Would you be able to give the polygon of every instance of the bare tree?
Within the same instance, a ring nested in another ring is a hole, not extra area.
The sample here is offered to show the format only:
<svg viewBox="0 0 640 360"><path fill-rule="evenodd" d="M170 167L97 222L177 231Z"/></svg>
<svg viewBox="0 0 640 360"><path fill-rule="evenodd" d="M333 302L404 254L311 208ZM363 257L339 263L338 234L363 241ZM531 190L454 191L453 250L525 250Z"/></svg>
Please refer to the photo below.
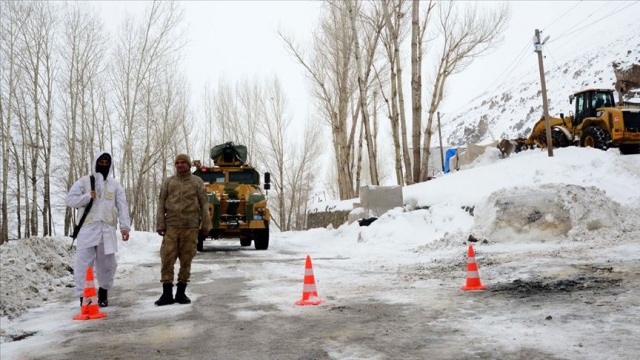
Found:
<svg viewBox="0 0 640 360"><path fill-rule="evenodd" d="M234 96L235 92L225 79L221 79L218 84L218 87L215 98L215 118L221 137L222 142L232 141L238 143L239 140L237 136L241 129L238 113L237 104L237 100Z"/></svg>
<svg viewBox="0 0 640 360"><path fill-rule="evenodd" d="M400 47L406 32L406 23L407 1L401 0L385 0L380 3L381 11L385 25L385 29L382 40L388 61L390 90L388 95L384 93L384 89L381 87L383 98L387 104L392 132L392 139L394 144L396 183L401 186L406 182L411 183L411 161L408 150L402 81L402 69L400 55ZM405 171L403 174L403 166Z"/></svg>
<svg viewBox="0 0 640 360"><path fill-rule="evenodd" d="M476 58L486 53L501 40L501 35L504 30L510 16L510 10L507 4L501 3L497 8L484 12L478 10L478 5L469 3L465 9L459 12L455 1L439 2L438 21L439 31L443 41L442 50L439 57L435 78L431 92L431 99L428 114L427 124L424 130L424 142L421 163L420 181L426 181L428 177L427 173L434 115L444 97L445 85L449 76L463 70Z"/></svg>
<svg viewBox="0 0 640 360"><path fill-rule="evenodd" d="M104 71L105 40L103 26L98 16L87 7L79 4L65 4L64 12L63 37L59 52L62 65L58 82L64 91L64 96L62 100L65 115L61 120L64 130L61 134L60 148L65 149L63 164L67 164L66 175L62 184L64 189L69 189L75 180L88 171L87 167L91 158L91 149L95 143L94 134L105 134L104 127L98 127L105 121L97 121L101 116L96 114L94 107L96 103L101 103L100 93L96 93L96 87L103 83L101 75ZM71 208L65 207L64 230L65 234L71 233L74 213Z"/></svg>
<svg viewBox="0 0 640 360"><path fill-rule="evenodd" d="M321 133L321 129L315 125L317 119L308 118L303 132L302 141L292 144L291 163L287 168L288 175L287 177L288 211L287 230L299 230L306 229L306 215L313 191L316 178L318 163L322 150L323 145Z"/></svg>
<svg viewBox="0 0 640 360"><path fill-rule="evenodd" d="M273 190L276 194L275 203L270 201L271 212L273 219L272 223L280 230L285 230L288 228L286 212L286 204L287 194L285 190L286 185L285 170L291 163L285 156L293 149L287 149L287 133L290 133L290 127L292 118L286 114L288 104L286 96L283 92L281 85L278 79L275 76L272 81L266 86L265 100L263 104L264 118L266 126L260 129L265 145L261 155L265 164L270 170Z"/></svg>
<svg viewBox="0 0 640 360"><path fill-rule="evenodd" d="M267 125L262 121L264 101L264 97L269 95L263 92L258 79L244 79L237 81L233 87L223 78L218 81L217 90L213 91L210 85L206 86L203 93L205 118L206 124L205 129L208 139L203 146L203 151L208 158L209 149L219 143L230 142L244 145L251 149L258 149L258 138L259 128ZM247 162L256 166L256 152L250 151L247 155ZM218 137L213 137L213 134L218 134Z"/></svg>
<svg viewBox="0 0 640 360"><path fill-rule="evenodd" d="M421 151L422 107L422 56L424 52L423 43L424 45L424 36L430 16L432 10L435 6L434 0L430 0L422 20L422 26L420 23L420 0L412 0L411 33L411 82L412 116L412 127L413 167L412 178L416 181L420 179L421 165Z"/></svg>
<svg viewBox="0 0 640 360"><path fill-rule="evenodd" d="M275 194L276 201L270 203L273 224L280 230L285 231L304 228L306 209L315 181L314 177L317 161L322 152L320 130L311 121L307 121L302 138L295 135L297 129L291 127L292 119L287 113L288 103L287 98L278 79L274 77L265 88L266 92L264 99L264 127L259 128L265 145L260 153L266 168L270 169L272 174L273 190Z"/></svg>
<svg viewBox="0 0 640 360"><path fill-rule="evenodd" d="M19 197L15 192L9 193L9 178L10 172L9 163L13 139L12 121L14 117L14 104L16 100L16 87L20 77L19 68L16 63L17 52L19 51L18 29L23 21L18 3L11 1L3 4L4 8L0 13L0 59L0 102L0 131L2 166L2 190L0 196L2 197L0 227L0 245L9 240L9 204L8 199Z"/></svg>
<svg viewBox="0 0 640 360"><path fill-rule="evenodd" d="M18 29L17 43L20 50L16 52L16 66L20 68L21 76L17 85L15 113L19 122L20 129L18 146L21 150L15 152L19 164L25 166L21 170L24 189L23 197L18 194L18 203L24 198L25 228L25 236L37 235L39 231L38 211L43 215L43 234L48 235L52 227L51 222L49 170L50 165L53 98L53 79L55 68L53 57L53 51L56 21L54 4L33 2L9 7L10 11L16 11L23 21ZM38 184L40 180L44 189L39 189Z"/></svg>
<svg viewBox="0 0 640 360"><path fill-rule="evenodd" d="M379 16L375 16L376 7L371 7L375 15L368 17L361 13L362 9L356 6L359 2L350 0L346 2L350 18L352 33L357 35L354 38L354 58L357 69L357 79L359 95L357 107L360 111L362 118L362 124L361 131L364 130L363 136L367 143L367 150L370 180L372 185L379 185L378 169L377 162L377 153L371 127L372 127L369 110L369 97L368 92L373 63L381 32L384 26L383 20ZM359 34L363 32L365 43L365 53L366 59L362 59L362 57ZM358 30L356 18L362 18L364 19L361 31ZM358 156L359 160L363 157ZM357 175L357 179L361 178Z"/></svg>
<svg viewBox="0 0 640 360"><path fill-rule="evenodd" d="M268 92L264 92L261 88L259 80L255 78L252 80L244 79L237 83L236 88L236 96L238 100L238 122L242 125L236 130L237 141L242 144L246 145L250 149L259 149L258 138L259 130L267 125L262 118L263 113L262 108L265 99L271 96ZM247 162L255 166L258 165L256 155L259 151L250 151L247 156Z"/></svg>
<svg viewBox="0 0 640 360"><path fill-rule="evenodd" d="M354 153L354 143L355 123L349 124L349 108L354 92L354 82L352 65L354 36L345 3L341 1L328 1L319 24L319 30L314 34L313 47L313 54L307 59L302 49L297 46L292 38L279 33L289 51L304 68L312 82L313 90L313 95L318 101L318 106L323 119L327 120L331 129L333 150L338 182L339 195L340 199L347 199L354 198L357 193L357 185L354 181L355 158Z"/></svg>
<svg viewBox="0 0 640 360"><path fill-rule="evenodd" d="M148 182L149 178L154 172L149 171L154 165L161 164L165 166L171 156L168 149L174 150L176 141L182 140L176 129L184 129L180 126L186 119L186 114L177 115L169 111L182 102L178 98L186 96L184 91L171 91L176 89L176 79L172 79L167 75L177 73L177 62L184 43L182 39L181 26L183 12L175 2L155 2L150 5L141 24L136 24L132 18L127 18L121 29L115 60L116 64L113 79L116 90L116 101L119 120L122 159L119 171L128 197L133 227L144 231L150 227L146 213L146 204L156 200L155 194L137 191Z"/></svg>
<svg viewBox="0 0 640 360"><path fill-rule="evenodd" d="M213 146L219 142L222 143L221 139L215 137L216 132L215 111L215 93L210 83L206 83L203 88L202 99L202 107L204 123L199 126L201 126L200 137L198 141L199 148L197 150L195 159L199 159L203 161L203 165L207 163L210 155L209 151Z"/></svg>

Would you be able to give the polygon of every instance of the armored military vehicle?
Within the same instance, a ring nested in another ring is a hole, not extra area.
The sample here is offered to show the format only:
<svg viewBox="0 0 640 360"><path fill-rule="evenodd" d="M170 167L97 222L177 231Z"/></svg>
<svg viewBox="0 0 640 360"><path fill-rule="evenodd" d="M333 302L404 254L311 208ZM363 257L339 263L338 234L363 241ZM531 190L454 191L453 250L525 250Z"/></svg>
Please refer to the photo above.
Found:
<svg viewBox="0 0 640 360"><path fill-rule="evenodd" d="M210 167L203 166L199 160L194 161L195 170L193 174L200 177L204 181L209 201L209 211L212 222L212 228L207 235L199 234L197 250L203 252L204 242L207 238L218 239L238 238L241 246L250 246L253 240L256 250L267 250L269 243L269 230L270 214L267 204L267 193L270 188L270 175L267 171L264 175L264 193L260 186L260 175L257 170L247 163L247 147L228 142L214 147L210 151L210 158L214 161L214 166Z"/></svg>

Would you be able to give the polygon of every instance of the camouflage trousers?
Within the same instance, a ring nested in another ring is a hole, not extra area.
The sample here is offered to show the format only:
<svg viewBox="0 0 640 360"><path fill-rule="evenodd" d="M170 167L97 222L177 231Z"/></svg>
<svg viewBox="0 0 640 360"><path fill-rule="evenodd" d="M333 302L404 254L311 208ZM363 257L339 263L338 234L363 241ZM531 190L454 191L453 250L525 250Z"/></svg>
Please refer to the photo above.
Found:
<svg viewBox="0 0 640 360"><path fill-rule="evenodd" d="M178 276L178 282L187 283L190 278L192 261L197 252L198 228L173 228L169 227L164 235L160 251L161 261L161 283L173 283L174 277L174 267L177 259L179 259L180 265Z"/></svg>

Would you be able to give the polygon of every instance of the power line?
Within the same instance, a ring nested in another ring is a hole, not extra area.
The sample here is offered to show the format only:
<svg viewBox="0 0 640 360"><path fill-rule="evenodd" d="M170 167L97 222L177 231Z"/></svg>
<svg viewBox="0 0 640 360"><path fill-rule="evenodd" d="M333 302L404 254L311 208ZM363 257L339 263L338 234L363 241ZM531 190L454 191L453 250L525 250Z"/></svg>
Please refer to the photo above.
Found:
<svg viewBox="0 0 640 360"><path fill-rule="evenodd" d="M541 33L544 29L545 30L557 22L559 19L564 18L565 15L571 11L576 7L581 4L583 0L580 0L579 2L564 13L563 14L559 16L549 24L541 29Z"/></svg>
<svg viewBox="0 0 640 360"><path fill-rule="evenodd" d="M507 81L508 77L518 66L523 61L526 50L530 45L527 43L526 45L520 52L512 61L510 65L506 67L502 73L498 76L495 79L491 84L481 91L475 96L470 100L463 105L462 106L463 108L466 107L473 102L480 96L489 89L493 88L496 83L504 76L504 79L498 84L501 85ZM512 69L505 75L504 75L509 69L510 68Z"/></svg>
<svg viewBox="0 0 640 360"><path fill-rule="evenodd" d="M468 106L484 93L498 86L500 86L506 83L510 76L524 60L527 48L528 48L532 45L528 41L522 49L505 69L495 79L492 83L463 105L463 108ZM569 36L610 17L640 2L640 0L637 0L629 4L619 3L615 5L609 12L602 17L591 22L577 29L571 30L562 34L547 42L548 44ZM566 14L572 11L578 6L582 4L585 0L581 0L562 14L558 16L545 27L545 29L549 28L559 20L565 18ZM611 6L612 2L607 2L578 22L578 23L582 23L601 11L604 7ZM547 52L556 65L559 66L556 60L548 51L548 46L547 48ZM564 80L571 87L573 87L566 78L563 73Z"/></svg>
<svg viewBox="0 0 640 360"><path fill-rule="evenodd" d="M563 38L571 35L595 24L616 14L640 2L640 0L631 3L617 10L612 10L607 14L602 17L579 28L573 30L569 32L564 33L555 38L551 41L549 43ZM593 15L598 12L605 6L609 6L610 2L608 2L597 10L588 15L585 20Z"/></svg>
<svg viewBox="0 0 640 360"><path fill-rule="evenodd" d="M531 45L527 40L525 46L512 62L496 79L488 88L492 88L500 78L504 75L505 79L497 85L501 85L506 82L509 76L520 64L524 58L526 51ZM580 0L579 2L552 21L552 22L543 28L544 29L548 28L554 24L559 20L564 18L565 15L574 9L581 4L583 0ZM513 68L505 75L506 70L513 65L517 60L517 62Z"/></svg>
<svg viewBox="0 0 640 360"><path fill-rule="evenodd" d="M494 82L490 84L488 88L492 88L497 82L504 74L504 79L498 84L501 85L507 80L509 75L521 64L525 57L527 48L531 47L528 41L520 52L514 59L508 67L498 76ZM511 67L512 67L510 71L505 75L505 72Z"/></svg>
<svg viewBox="0 0 640 360"><path fill-rule="evenodd" d="M527 48L532 45L527 41L525 46L505 69L493 82L464 105L462 107L466 107L484 93L497 86L503 85L508 79L508 78L522 62L525 57ZM620 4L604 16L579 28L562 34L547 42L547 44L573 34L597 23L614 15L640 2L640 0L637 0L620 8ZM578 6L582 4L583 0L579 2L552 21L552 22L544 28L550 27L560 19L564 18L565 15L573 10ZM588 15L578 23L582 23L598 12L606 6L610 6L611 2L607 2L599 8ZM554 62L558 65L556 60L549 54ZM566 78L565 79L569 86L572 86Z"/></svg>
<svg viewBox="0 0 640 360"><path fill-rule="evenodd" d="M574 89L576 87L570 83L564 73L565 72L560 71L562 77L565 81L569 87L570 89ZM546 48L546 55L549 55L553 61L555 65L559 68L560 68L560 66L553 56L549 50L549 48Z"/></svg>
<svg viewBox="0 0 640 360"><path fill-rule="evenodd" d="M479 92L480 93L462 106L466 107L474 101L482 94L486 92L490 89L494 88L494 86L500 86L507 82L511 74L515 71L525 58L526 51L531 45L528 40L527 41L522 49L511 62L502 72L501 74L497 76L493 82L483 90ZM549 27L561 19L569 12L582 3L582 0L579 2L564 13L556 18L548 25L545 28Z"/></svg>

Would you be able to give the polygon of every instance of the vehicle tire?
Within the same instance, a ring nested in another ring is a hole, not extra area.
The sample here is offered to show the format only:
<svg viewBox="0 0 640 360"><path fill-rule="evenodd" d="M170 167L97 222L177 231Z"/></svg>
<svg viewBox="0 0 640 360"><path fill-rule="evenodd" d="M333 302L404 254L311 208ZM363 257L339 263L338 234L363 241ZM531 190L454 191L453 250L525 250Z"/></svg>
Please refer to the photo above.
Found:
<svg viewBox="0 0 640 360"><path fill-rule="evenodd" d="M251 239L247 239L241 238L240 241L241 246L246 247L246 246L250 246L251 244Z"/></svg>
<svg viewBox="0 0 640 360"><path fill-rule="evenodd" d="M554 145L554 147L558 148L562 148L566 147L570 145L570 142L562 131L558 130L552 130L551 134L552 136L552 141Z"/></svg>
<svg viewBox="0 0 640 360"><path fill-rule="evenodd" d="M607 150L609 141L611 140L610 134L603 129L595 126L590 126L584 129L580 138L580 145L583 147L591 147L603 150Z"/></svg>
<svg viewBox="0 0 640 360"><path fill-rule="evenodd" d="M203 243L205 239L205 236L201 234L198 234L197 250L198 252L202 252L203 250Z"/></svg>
<svg viewBox="0 0 640 360"><path fill-rule="evenodd" d="M268 225L266 229L254 230L255 236L254 241L255 249L258 250L267 250L269 245L269 232Z"/></svg>
<svg viewBox="0 0 640 360"><path fill-rule="evenodd" d="M561 131L552 129L551 132L552 143L554 148L559 148L566 147L570 145L570 141L566 137ZM546 131L538 136L537 140L540 145L545 144L545 148L547 141L546 135Z"/></svg>
<svg viewBox="0 0 640 360"><path fill-rule="evenodd" d="M544 143L544 147L546 147L547 140L546 137L546 132L542 132L544 133L539 134L537 139L538 141L538 146L542 147Z"/></svg>

